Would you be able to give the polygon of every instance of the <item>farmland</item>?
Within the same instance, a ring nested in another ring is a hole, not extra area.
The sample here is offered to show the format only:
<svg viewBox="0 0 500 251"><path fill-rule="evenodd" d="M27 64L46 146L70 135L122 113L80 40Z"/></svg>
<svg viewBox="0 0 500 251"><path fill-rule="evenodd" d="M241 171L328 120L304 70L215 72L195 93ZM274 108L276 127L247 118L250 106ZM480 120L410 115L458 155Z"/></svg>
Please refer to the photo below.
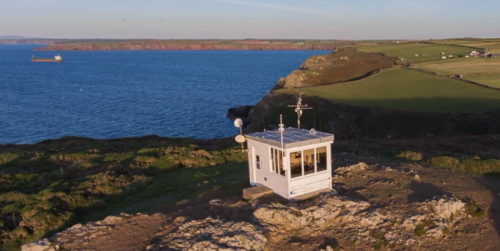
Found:
<svg viewBox="0 0 500 251"><path fill-rule="evenodd" d="M500 39L483 39L467 38L465 39L454 39L438 40L432 41L433 43L442 44L452 44L466 46L480 48L495 53L500 53Z"/></svg>
<svg viewBox="0 0 500 251"><path fill-rule="evenodd" d="M389 56L403 58L411 62L419 62L440 59L442 55L440 54L443 52L447 55L452 55L456 56L470 54L471 48L464 47L458 46L434 44L422 43L399 43L401 44L392 43L390 44L386 44L369 46L363 46L357 47L358 51L365 52L381 52ZM419 55L419 57L415 57L415 53Z"/></svg>
<svg viewBox="0 0 500 251"><path fill-rule="evenodd" d="M446 60L425 63L417 65L418 68L436 72L442 74L451 75L462 74L463 78L471 80L494 87L500 88L500 59L480 58L462 58L464 59Z"/></svg>
<svg viewBox="0 0 500 251"><path fill-rule="evenodd" d="M433 75L409 69L389 69L373 76L359 81L320 86L292 89L279 90L282 92L305 92L310 95L318 96L334 102L357 106L385 108L401 110L424 111L450 112L461 113L481 113L500 109L500 91L490 89L478 86L458 80Z"/></svg>

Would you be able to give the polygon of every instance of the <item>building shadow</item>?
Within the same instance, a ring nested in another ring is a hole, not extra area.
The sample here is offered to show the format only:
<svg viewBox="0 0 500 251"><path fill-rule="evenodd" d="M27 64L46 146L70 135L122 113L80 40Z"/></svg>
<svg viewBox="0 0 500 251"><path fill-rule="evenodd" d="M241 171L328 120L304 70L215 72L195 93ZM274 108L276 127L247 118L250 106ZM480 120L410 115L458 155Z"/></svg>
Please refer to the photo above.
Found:
<svg viewBox="0 0 500 251"><path fill-rule="evenodd" d="M450 195L447 192L431 183L412 181L410 184L410 188L412 191L412 193L408 195L408 201L409 203L427 200L427 199L431 199L436 196Z"/></svg>

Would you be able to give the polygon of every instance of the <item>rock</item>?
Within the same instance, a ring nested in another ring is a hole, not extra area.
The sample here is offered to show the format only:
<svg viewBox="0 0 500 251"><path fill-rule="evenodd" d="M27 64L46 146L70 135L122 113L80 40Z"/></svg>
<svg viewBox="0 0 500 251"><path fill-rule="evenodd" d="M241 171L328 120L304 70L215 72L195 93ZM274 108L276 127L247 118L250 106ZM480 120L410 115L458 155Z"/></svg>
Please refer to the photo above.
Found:
<svg viewBox="0 0 500 251"><path fill-rule="evenodd" d="M237 118L247 118L250 112L254 107L255 106L244 105L246 106L241 106L233 108L229 108L226 117L227 117L233 120Z"/></svg>
<svg viewBox="0 0 500 251"><path fill-rule="evenodd" d="M434 212L435 215L442 219L451 219L449 218L453 215L462 214L465 212L466 205L467 204L456 198L444 196L436 199L439 199L437 200L435 199L427 203L426 204L432 208Z"/></svg>
<svg viewBox="0 0 500 251"><path fill-rule="evenodd" d="M50 241L47 239L42 239L38 241L23 245L21 250L24 251L55 251L57 250L55 246L52 246Z"/></svg>
<svg viewBox="0 0 500 251"><path fill-rule="evenodd" d="M358 164L346 167L341 167L337 168L334 172L336 175L347 176L354 172L359 172L367 170L369 166L366 163L362 162L358 163Z"/></svg>
<svg viewBox="0 0 500 251"><path fill-rule="evenodd" d="M417 174L415 174L414 179L416 180L420 180L420 176Z"/></svg>
<svg viewBox="0 0 500 251"><path fill-rule="evenodd" d="M284 205L280 203L274 203L258 205L254 211L253 215L260 223L270 231L290 230L307 228L314 229L318 229L330 225L338 225L347 224L350 228L370 229L388 220L389 217L382 215L378 210L370 210L371 204L364 201L354 201L346 197L331 194L320 195L312 205L304 208L291 205Z"/></svg>
<svg viewBox="0 0 500 251"><path fill-rule="evenodd" d="M107 216L103 221L102 219L102 223L105 224L113 224L117 222L122 220L122 217L118 216Z"/></svg>
<svg viewBox="0 0 500 251"><path fill-rule="evenodd" d="M183 224L175 231L168 234L161 239L158 244L153 245L149 250L162 250L166 249L199 251L206 250L263 250L267 242L267 239L260 228L247 222L240 222L228 221L220 219L214 219L210 217L202 220L194 220Z"/></svg>
<svg viewBox="0 0 500 251"><path fill-rule="evenodd" d="M285 84L282 86L285 88L294 88L301 87L305 86L304 83L305 78L306 80L306 75L303 71L297 70L293 70L285 79Z"/></svg>

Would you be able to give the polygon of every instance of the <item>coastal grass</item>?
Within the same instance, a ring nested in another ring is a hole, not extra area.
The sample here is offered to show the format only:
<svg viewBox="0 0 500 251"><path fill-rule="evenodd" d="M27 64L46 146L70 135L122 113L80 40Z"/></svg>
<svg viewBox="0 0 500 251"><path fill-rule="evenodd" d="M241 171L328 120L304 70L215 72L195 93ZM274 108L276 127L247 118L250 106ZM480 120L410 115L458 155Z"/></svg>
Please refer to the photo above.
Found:
<svg viewBox="0 0 500 251"><path fill-rule="evenodd" d="M483 113L500 109L500 91L482 87L458 80L438 76L409 69L389 69L381 72L371 77L356 81L336 84L302 88L290 89L283 89L279 92L304 92L310 95L321 97L334 102L357 106L395 109L401 110L443 112L464 113Z"/></svg>
<svg viewBox="0 0 500 251"><path fill-rule="evenodd" d="M466 47L449 45L434 44L424 43L390 43L392 44L387 44L367 46L361 46L357 48L359 51L366 52L380 52L386 55L401 58L411 62L416 62L436 60L442 57L441 53L444 52L446 56L450 55L454 55L456 58L460 55L466 55L470 53L471 49ZM416 53L420 56L415 57Z"/></svg>
<svg viewBox="0 0 500 251"><path fill-rule="evenodd" d="M232 139L222 139L207 141L188 139L173 139L150 136L148 137L102 140L68 137L55 140L46 140L34 145L20 146L12 145L0 146L0 250L18 250L21 244L44 237L78 222L86 222L100 219L110 214L142 212L148 212L166 207L185 200L223 189L239 193L247 178L246 157Z"/></svg>
<svg viewBox="0 0 500 251"><path fill-rule="evenodd" d="M496 58L459 58L461 59L443 60L419 64L415 67L422 69L435 72L446 75L462 75L464 79L467 79L494 87L500 88L500 59Z"/></svg>

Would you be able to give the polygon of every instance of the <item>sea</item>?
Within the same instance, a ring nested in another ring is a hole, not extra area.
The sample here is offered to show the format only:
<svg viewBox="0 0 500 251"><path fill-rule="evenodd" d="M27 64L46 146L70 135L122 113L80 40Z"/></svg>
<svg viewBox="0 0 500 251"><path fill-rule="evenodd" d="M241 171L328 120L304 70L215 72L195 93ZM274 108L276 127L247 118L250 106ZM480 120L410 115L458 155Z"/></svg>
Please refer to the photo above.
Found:
<svg viewBox="0 0 500 251"><path fill-rule="evenodd" d="M279 78L287 75L311 55L328 53L324 51L65 51L57 52L33 51L38 45L0 45L0 144L23 144L69 136L87 137L100 139L152 135L206 139L229 137L239 132L226 117L228 108L256 104L274 85ZM64 61L60 63L31 62L32 55L38 58L52 58L59 53Z"/></svg>

